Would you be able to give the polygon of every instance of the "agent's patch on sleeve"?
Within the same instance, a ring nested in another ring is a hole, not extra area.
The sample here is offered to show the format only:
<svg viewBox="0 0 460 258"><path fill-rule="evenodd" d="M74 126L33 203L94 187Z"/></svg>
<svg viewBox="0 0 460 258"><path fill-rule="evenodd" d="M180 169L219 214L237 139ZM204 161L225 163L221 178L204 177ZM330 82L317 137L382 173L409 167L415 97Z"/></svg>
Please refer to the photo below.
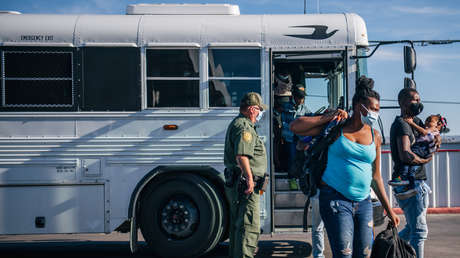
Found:
<svg viewBox="0 0 460 258"><path fill-rule="evenodd" d="M244 134L242 136L244 137L242 137L245 142L250 142L252 139L252 134L250 132L246 131L242 133Z"/></svg>

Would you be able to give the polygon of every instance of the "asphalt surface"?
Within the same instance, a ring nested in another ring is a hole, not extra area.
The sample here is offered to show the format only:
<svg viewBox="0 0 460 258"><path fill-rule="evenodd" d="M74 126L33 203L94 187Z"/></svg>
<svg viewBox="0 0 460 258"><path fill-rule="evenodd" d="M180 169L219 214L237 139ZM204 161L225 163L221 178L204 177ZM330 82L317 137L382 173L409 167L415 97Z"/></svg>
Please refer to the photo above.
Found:
<svg viewBox="0 0 460 258"><path fill-rule="evenodd" d="M110 234L82 234L76 235L70 234L48 235L0 235L0 257L4 258L17 257L83 257L87 258L96 257L100 258L111 257L153 257L146 250L142 250L138 253L133 255L130 253L128 241L128 234L114 233ZM460 214L448 215L441 215L429 214L428 219L429 234L425 246L425 257L460 257ZM311 233L277 233L272 235L262 235L259 244L259 250L256 257L311 257ZM223 243L204 257L211 258L217 258L226 257L228 247L227 243ZM325 257L332 257L326 240L326 246ZM385 225L376 228L376 234L385 228ZM406 224L403 217L400 228Z"/></svg>

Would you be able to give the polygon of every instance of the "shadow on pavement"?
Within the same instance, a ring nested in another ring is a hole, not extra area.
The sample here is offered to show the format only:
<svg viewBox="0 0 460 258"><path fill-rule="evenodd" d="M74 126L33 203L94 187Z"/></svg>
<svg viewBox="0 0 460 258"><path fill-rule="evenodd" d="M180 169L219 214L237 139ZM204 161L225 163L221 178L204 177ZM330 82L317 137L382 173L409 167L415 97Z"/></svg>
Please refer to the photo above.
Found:
<svg viewBox="0 0 460 258"><path fill-rule="evenodd" d="M278 256L285 257L307 257L311 255L312 251L312 247L309 243L301 241L289 240L275 240L273 241L263 240L259 242L259 248L258 252L256 256L257 258L268 257L274 257Z"/></svg>

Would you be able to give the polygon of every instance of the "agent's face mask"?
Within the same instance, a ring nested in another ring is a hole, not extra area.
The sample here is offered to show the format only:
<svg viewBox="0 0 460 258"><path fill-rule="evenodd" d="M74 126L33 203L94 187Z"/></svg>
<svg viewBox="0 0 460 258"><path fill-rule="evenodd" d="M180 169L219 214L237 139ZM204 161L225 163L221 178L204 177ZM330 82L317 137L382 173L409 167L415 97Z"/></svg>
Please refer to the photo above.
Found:
<svg viewBox="0 0 460 258"><path fill-rule="evenodd" d="M259 122L262 118L265 111L261 111L263 110L259 111L259 113L256 118L256 122Z"/></svg>
<svg viewBox="0 0 460 258"><path fill-rule="evenodd" d="M371 127L373 127L374 123L376 123L379 117L379 113L377 112L372 111L367 109L363 104L361 104L363 108L367 111L367 115L365 116L361 114L361 120L364 124L368 124Z"/></svg>
<svg viewBox="0 0 460 258"><path fill-rule="evenodd" d="M410 113L412 116L416 116L420 114L423 110L424 107L422 103L418 102L420 103L410 103L409 108Z"/></svg>

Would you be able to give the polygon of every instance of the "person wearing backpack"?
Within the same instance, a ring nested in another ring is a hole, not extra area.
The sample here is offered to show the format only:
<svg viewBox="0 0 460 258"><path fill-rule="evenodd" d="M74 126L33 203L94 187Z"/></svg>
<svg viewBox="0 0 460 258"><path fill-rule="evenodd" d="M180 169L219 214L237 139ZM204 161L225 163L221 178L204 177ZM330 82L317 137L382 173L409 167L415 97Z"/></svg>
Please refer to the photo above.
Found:
<svg viewBox="0 0 460 258"><path fill-rule="evenodd" d="M320 213L324 223L334 257L366 257L370 255L373 238L373 227L372 204L370 194L371 181L375 192L387 213L392 223L397 226L400 222L399 218L391 208L385 191L380 171L381 137L379 132L372 128L378 117L380 96L373 88L375 81L362 75L357 82L355 93L352 100L352 116L344 123L340 123L334 140L327 148L327 162L325 170L321 178L319 189ZM330 114L320 117L304 118L292 124L291 128L296 134L303 135L316 136L322 132L325 126L337 116L343 114L339 110L334 117ZM301 126L302 121L312 123L307 126Z"/></svg>

